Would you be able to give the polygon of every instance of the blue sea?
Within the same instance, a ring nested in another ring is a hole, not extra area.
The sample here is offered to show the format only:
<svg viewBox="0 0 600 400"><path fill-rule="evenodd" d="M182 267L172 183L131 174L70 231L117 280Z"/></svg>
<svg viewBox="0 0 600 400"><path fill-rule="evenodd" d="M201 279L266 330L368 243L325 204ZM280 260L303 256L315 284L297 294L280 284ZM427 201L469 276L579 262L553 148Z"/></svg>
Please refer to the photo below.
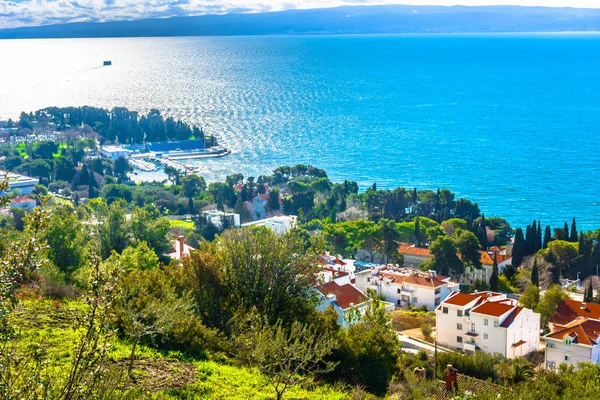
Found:
<svg viewBox="0 0 600 400"><path fill-rule="evenodd" d="M23 110L30 111L53 105L123 106L143 112L156 108L168 115L201 125L234 152L223 159L189 161L200 167L208 180L220 179L235 171L253 177L271 171L275 166L307 163L326 169L333 181L356 180L363 188L376 182L379 188L402 187L424 189L447 188L478 203L487 216L502 216L518 227L537 219L556 227L576 216L580 230L600 228L600 34L534 34L530 35L439 35L157 38L35 40L0 41L0 118L16 117ZM113 61L112 67L101 67L103 59Z"/></svg>

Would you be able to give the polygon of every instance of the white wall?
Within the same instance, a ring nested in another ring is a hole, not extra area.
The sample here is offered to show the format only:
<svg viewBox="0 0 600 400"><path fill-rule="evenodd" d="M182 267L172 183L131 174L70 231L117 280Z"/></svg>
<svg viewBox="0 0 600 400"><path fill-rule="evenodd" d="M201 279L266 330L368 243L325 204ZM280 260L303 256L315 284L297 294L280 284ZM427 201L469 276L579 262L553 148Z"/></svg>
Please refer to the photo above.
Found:
<svg viewBox="0 0 600 400"><path fill-rule="evenodd" d="M549 363L554 362L556 369L561 363L566 363L570 365L576 366L581 362L590 362L592 359L592 347L576 344L566 345L564 341L554 339L546 338L546 365L549 365ZM596 351L600 351L600 346L596 346ZM565 356L569 356L569 360L565 360Z"/></svg>

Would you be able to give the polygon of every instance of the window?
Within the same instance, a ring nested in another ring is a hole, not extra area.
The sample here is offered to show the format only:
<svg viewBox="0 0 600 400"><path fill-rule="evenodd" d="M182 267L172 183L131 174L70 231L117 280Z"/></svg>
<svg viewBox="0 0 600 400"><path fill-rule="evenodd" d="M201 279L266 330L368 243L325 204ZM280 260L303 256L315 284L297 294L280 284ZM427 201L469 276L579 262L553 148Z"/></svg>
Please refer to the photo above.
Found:
<svg viewBox="0 0 600 400"><path fill-rule="evenodd" d="M473 323L471 323L471 332L475 332L475 324Z"/></svg>
<svg viewBox="0 0 600 400"><path fill-rule="evenodd" d="M457 315L458 317L462 317L463 315L463 314L462 310L457 310Z"/></svg>
<svg viewBox="0 0 600 400"><path fill-rule="evenodd" d="M463 340L462 336L457 336L457 341L458 343L462 343L463 341Z"/></svg>
<svg viewBox="0 0 600 400"><path fill-rule="evenodd" d="M399 298L397 301L397 305L401 305L401 301Z"/></svg>
<svg viewBox="0 0 600 400"><path fill-rule="evenodd" d="M572 342L572 340L570 339L565 339L565 345L570 346L571 346Z"/></svg>
<svg viewBox="0 0 600 400"><path fill-rule="evenodd" d="M370 277L367 277L367 283L370 283L371 279Z"/></svg>
<svg viewBox="0 0 600 400"><path fill-rule="evenodd" d="M484 326L488 326L488 321L489 323L488 319L484 319Z"/></svg>
<svg viewBox="0 0 600 400"><path fill-rule="evenodd" d="M417 305L416 304L418 303L418 299L417 297L413 297L412 300L413 304Z"/></svg>
<svg viewBox="0 0 600 400"><path fill-rule="evenodd" d="M447 307L443 307L442 310L444 314L448 314L448 309Z"/></svg>
<svg viewBox="0 0 600 400"><path fill-rule="evenodd" d="M498 321L494 321L494 327L498 327Z"/></svg>
<svg viewBox="0 0 600 400"><path fill-rule="evenodd" d="M568 361L566 362L570 361L570 356L569 355L565 355L564 357L564 361Z"/></svg>
<svg viewBox="0 0 600 400"><path fill-rule="evenodd" d="M462 330L463 328L461 323L457 323L457 330Z"/></svg>
<svg viewBox="0 0 600 400"><path fill-rule="evenodd" d="M555 344L553 343L547 343L547 347L550 348L555 348Z"/></svg>
<svg viewBox="0 0 600 400"><path fill-rule="evenodd" d="M438 288L436 289L435 290L435 295L441 294L440 293L440 289Z"/></svg>
<svg viewBox="0 0 600 400"><path fill-rule="evenodd" d="M483 337L486 341L488 338L488 334L486 333L484 333L484 337Z"/></svg>
<svg viewBox="0 0 600 400"><path fill-rule="evenodd" d="M397 290L398 295L399 294L401 293L401 289L399 287Z"/></svg>

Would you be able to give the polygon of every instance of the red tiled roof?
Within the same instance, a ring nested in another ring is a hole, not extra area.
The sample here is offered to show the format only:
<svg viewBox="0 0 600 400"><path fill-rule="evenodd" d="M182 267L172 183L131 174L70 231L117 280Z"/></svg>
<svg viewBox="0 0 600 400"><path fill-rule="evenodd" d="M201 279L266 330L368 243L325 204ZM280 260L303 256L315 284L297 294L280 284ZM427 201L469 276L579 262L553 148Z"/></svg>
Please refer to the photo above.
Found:
<svg viewBox="0 0 600 400"><path fill-rule="evenodd" d="M345 262L341 260L336 258L334 261L334 264L341 265L346 265L346 263Z"/></svg>
<svg viewBox="0 0 600 400"><path fill-rule="evenodd" d="M30 202L35 202L35 200L25 196L19 196L12 199L11 202L14 203L18 204Z"/></svg>
<svg viewBox="0 0 600 400"><path fill-rule="evenodd" d="M258 196L264 200L268 200L269 199L269 195L267 194L261 194Z"/></svg>
<svg viewBox="0 0 600 400"><path fill-rule="evenodd" d="M565 325L573 321L579 317L583 317L591 319L600 320L600 304L586 303L586 308L581 310L582 302L569 299L564 299L558 306L553 316L549 320L550 323L556 324Z"/></svg>
<svg viewBox="0 0 600 400"><path fill-rule="evenodd" d="M448 284L441 279L446 279L446 277L440 276L433 277L425 275L422 271L417 274L404 275L393 273L380 272L382 273L380 274L386 278L391 279L395 283L400 284L404 283L427 287L435 288L443 286Z"/></svg>
<svg viewBox="0 0 600 400"><path fill-rule="evenodd" d="M483 265L493 265L493 260L489 254L487 252L480 250L479 252L481 256L480 260Z"/></svg>
<svg viewBox="0 0 600 400"><path fill-rule="evenodd" d="M367 296L350 284L340 286L335 281L331 281L318 287L318 290L325 296L332 294L336 296L336 303L343 309L347 309L351 307L351 305L358 305L368 300Z"/></svg>
<svg viewBox="0 0 600 400"><path fill-rule="evenodd" d="M469 294L458 292L454 292L457 294L451 295L444 301L443 300L442 304L448 304L453 305L464 306L472 302L477 299L482 300L480 299L487 298L487 292Z"/></svg>
<svg viewBox="0 0 600 400"><path fill-rule="evenodd" d="M349 273L348 272L340 271L328 266L327 266L323 268L325 270L333 273L334 275L334 277L341 277L349 275Z"/></svg>
<svg viewBox="0 0 600 400"><path fill-rule="evenodd" d="M473 313L477 313L491 316L495 317L499 317L505 314L514 308L515 306L499 302L488 301L470 311Z"/></svg>
<svg viewBox="0 0 600 400"><path fill-rule="evenodd" d="M509 315L503 322L500 326L504 328L506 328L510 326L515 319L520 313L523 309L523 307L517 306Z"/></svg>
<svg viewBox="0 0 600 400"><path fill-rule="evenodd" d="M408 254L423 257L427 257L429 258L434 256L429 252L429 250L425 248L416 247L415 245L404 243L400 245L398 249L400 253L404 254Z"/></svg>
<svg viewBox="0 0 600 400"><path fill-rule="evenodd" d="M570 323L556 331L544 336L548 338L563 340L564 336L568 335L574 338L576 343L592 346L597 342L600 335L600 321L594 320L589 320L586 318L581 318Z"/></svg>

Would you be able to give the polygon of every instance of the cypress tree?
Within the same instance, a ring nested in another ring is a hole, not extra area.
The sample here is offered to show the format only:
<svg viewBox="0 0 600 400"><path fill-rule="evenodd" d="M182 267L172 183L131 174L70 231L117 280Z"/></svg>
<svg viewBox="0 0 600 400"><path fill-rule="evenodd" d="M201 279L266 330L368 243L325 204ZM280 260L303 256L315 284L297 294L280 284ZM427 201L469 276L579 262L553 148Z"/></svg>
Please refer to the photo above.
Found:
<svg viewBox="0 0 600 400"><path fill-rule="evenodd" d="M499 289L499 276L498 271L497 256L495 252L494 254L493 267L489 282L491 291L498 291Z"/></svg>
<svg viewBox="0 0 600 400"><path fill-rule="evenodd" d="M525 243L523 235L523 232L521 228L517 228L515 235L515 239L514 241L512 253L512 262L516 269L521 265L522 260L524 256L525 248Z"/></svg>
<svg viewBox="0 0 600 400"><path fill-rule="evenodd" d="M536 243L536 247L535 252L536 252L542 249L542 237L541 224L539 220L538 219L537 232Z"/></svg>
<svg viewBox="0 0 600 400"><path fill-rule="evenodd" d="M571 227L571 231L569 239L570 242L577 242L578 240L578 235L576 225L576 220L574 217L572 223Z"/></svg>
<svg viewBox="0 0 600 400"><path fill-rule="evenodd" d="M568 224L565 220L564 227L564 239L562 240L569 240L569 229Z"/></svg>
<svg viewBox="0 0 600 400"><path fill-rule="evenodd" d="M535 227L535 221L533 225L534 226L528 225L526 228L525 240L524 255L534 254L535 241L537 236L535 232L536 228Z"/></svg>
<svg viewBox="0 0 600 400"><path fill-rule="evenodd" d="M420 226L419 217L417 216L415 220L415 225L414 234L416 242L417 247L419 247L421 246L420 233Z"/></svg>
<svg viewBox="0 0 600 400"><path fill-rule="evenodd" d="M488 246L487 245L487 238L486 221L485 216L486 215L482 214L477 234L479 240L483 250L487 250Z"/></svg>
<svg viewBox="0 0 600 400"><path fill-rule="evenodd" d="M412 201L413 207L416 203L417 205L418 197L417 190L415 187L413 190L412 197Z"/></svg>
<svg viewBox="0 0 600 400"><path fill-rule="evenodd" d="M552 241L552 237L551 228L548 224L545 229L544 237L543 242L543 247L544 249L548 248L548 244Z"/></svg>
<svg viewBox="0 0 600 400"><path fill-rule="evenodd" d="M193 198L190 197L188 201L188 207L189 211L191 214L195 214L195 208Z"/></svg>
<svg viewBox="0 0 600 400"><path fill-rule="evenodd" d="M593 279L594 278L590 277L589 282L589 284L584 293L584 302L592 302L593 300Z"/></svg>
<svg viewBox="0 0 600 400"><path fill-rule="evenodd" d="M534 257L534 261L531 276L531 280L532 284L539 288L539 269L537 263L537 257Z"/></svg>

